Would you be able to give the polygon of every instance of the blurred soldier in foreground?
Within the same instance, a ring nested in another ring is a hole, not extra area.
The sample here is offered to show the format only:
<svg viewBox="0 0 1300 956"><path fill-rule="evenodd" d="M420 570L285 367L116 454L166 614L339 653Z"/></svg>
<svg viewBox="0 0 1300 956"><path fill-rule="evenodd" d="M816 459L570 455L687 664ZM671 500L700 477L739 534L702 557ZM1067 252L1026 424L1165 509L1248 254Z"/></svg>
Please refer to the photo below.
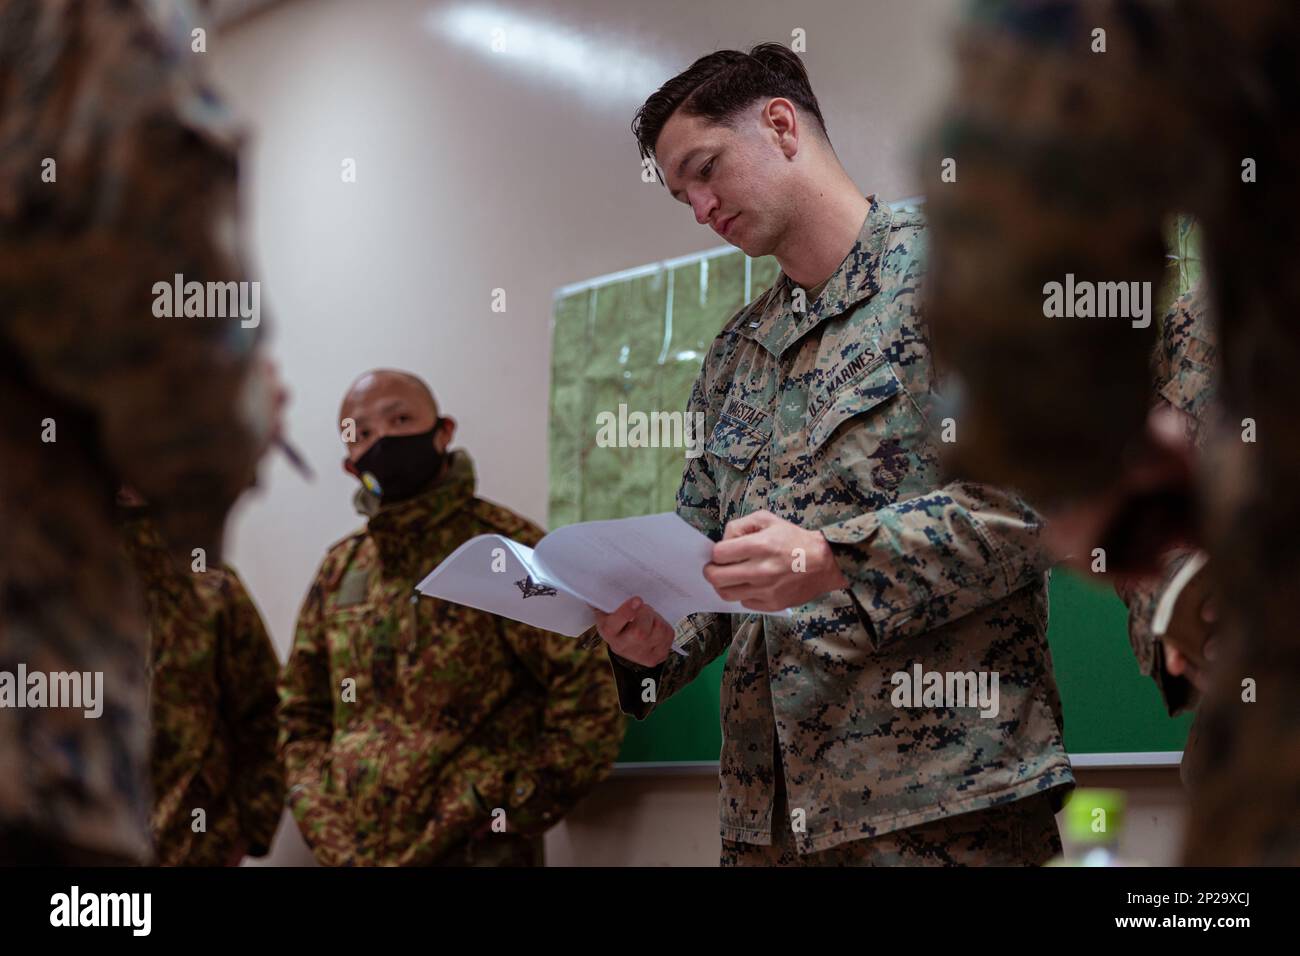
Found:
<svg viewBox="0 0 1300 956"><path fill-rule="evenodd" d="M1300 860L1300 635L1295 626L1295 595L1300 588L1300 391L1300 185L1292 173L1300 145L1300 7L1291 0L1135 0L987 0L978 4L960 40L958 89L923 165L936 253L928 308L937 347L961 378L958 440L950 466L956 473L1017 486L1053 518L1081 530L1080 512L1104 516L1062 549L1077 556L1103 546L1111 571L1158 568L1158 556L1179 539L1205 542L1218 603L1222 645L1199 717L1201 770L1184 857L1193 864L1296 863ZM1147 428L1150 322L1132 309L1097 310L1103 284L1109 302L1158 287L1163 259L1162 226L1177 212L1201 222L1220 351L1225 421L1206 435L1204 462L1193 491L1188 455ZM1063 314L1049 296L1063 286L1097 293L1089 304L1083 291Z"/></svg>
<svg viewBox="0 0 1300 956"><path fill-rule="evenodd" d="M243 279L233 253L235 153L218 108L195 75L187 24L168 2L88 3L0 0L0 408L0 523L6 538L0 554L0 863L133 863L149 859L144 615L115 523L115 492L125 481L153 503L159 530L185 561L197 547L216 565L225 515L236 496L254 480L256 460L270 438L275 390L250 373L256 333L237 318L161 317L155 283ZM83 689L102 681L102 713L94 718L64 700L41 702L40 685ZM26 673L28 687L16 686L15 673Z"/></svg>
<svg viewBox="0 0 1300 956"><path fill-rule="evenodd" d="M162 865L237 865L244 856L265 856L282 814L284 786L277 753L276 684L280 666L260 615L236 573L227 566L209 568L178 565L161 540L141 500L129 496L124 532L129 555L144 587L149 627L148 669L153 807L151 826L157 862Z"/></svg>
<svg viewBox="0 0 1300 956"><path fill-rule="evenodd" d="M475 496L474 466L465 450L447 451L456 423L440 414L428 385L408 373L380 370L363 374L347 393L340 412L346 471L363 482L354 499L367 527L335 544L324 560L300 613L293 649L281 679L282 754L290 787L288 802L307 844L325 865L533 865L541 863L541 835L609 773L624 734L613 679L604 657L571 639L417 593L414 586L459 546L478 534L500 534L533 547L543 536L539 528L504 508Z"/></svg>

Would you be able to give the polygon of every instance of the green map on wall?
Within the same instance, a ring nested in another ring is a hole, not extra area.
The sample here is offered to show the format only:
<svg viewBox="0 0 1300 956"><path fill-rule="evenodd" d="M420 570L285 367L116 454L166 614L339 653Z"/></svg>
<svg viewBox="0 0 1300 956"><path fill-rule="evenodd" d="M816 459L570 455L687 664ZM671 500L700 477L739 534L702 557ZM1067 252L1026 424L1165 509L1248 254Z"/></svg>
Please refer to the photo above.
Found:
<svg viewBox="0 0 1300 956"><path fill-rule="evenodd" d="M597 415L605 411L617 416L622 404L628 413L685 412L692 386L707 350L727 319L747 301L746 291L756 294L774 282L779 270L774 259L749 260L740 252L728 252L573 291L557 299L554 314L550 419L550 471L549 528L577 522L673 510L685 460L683 448L622 448L597 446Z"/></svg>
<svg viewBox="0 0 1300 956"><path fill-rule="evenodd" d="M550 488L548 526L673 510L685 460L683 448L599 447L598 414L676 411L684 413L693 383L711 343L730 316L774 282L779 270L774 258L751 260L737 250L724 250L635 270L561 290L555 300L550 407ZM1057 569L1051 577L1049 642L1064 706L1066 747L1072 753L1127 753L1181 750L1191 717L1168 718L1153 683L1140 674L1127 640L1125 608L1110 588ZM724 658L718 659L684 690L661 704L646 722L630 721L620 761L638 763L717 761L720 749L720 682ZM1168 300L1191 286L1201 272L1194 225L1181 219L1169 228L1170 265L1167 287Z"/></svg>

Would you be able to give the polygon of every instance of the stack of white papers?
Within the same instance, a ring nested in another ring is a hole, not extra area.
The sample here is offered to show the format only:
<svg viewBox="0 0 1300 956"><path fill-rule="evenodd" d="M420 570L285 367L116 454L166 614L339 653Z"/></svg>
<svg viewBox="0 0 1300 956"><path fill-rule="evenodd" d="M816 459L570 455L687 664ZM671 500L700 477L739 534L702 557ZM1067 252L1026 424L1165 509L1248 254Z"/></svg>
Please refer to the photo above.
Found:
<svg viewBox="0 0 1300 956"><path fill-rule="evenodd" d="M578 636L596 623L592 606L608 614L636 595L673 625L693 612L753 614L738 602L723 601L703 576L703 567L710 562L713 542L674 512L645 516L574 524L549 533L534 549L499 535L480 535L462 544L416 587L424 594L465 605L568 636Z"/></svg>

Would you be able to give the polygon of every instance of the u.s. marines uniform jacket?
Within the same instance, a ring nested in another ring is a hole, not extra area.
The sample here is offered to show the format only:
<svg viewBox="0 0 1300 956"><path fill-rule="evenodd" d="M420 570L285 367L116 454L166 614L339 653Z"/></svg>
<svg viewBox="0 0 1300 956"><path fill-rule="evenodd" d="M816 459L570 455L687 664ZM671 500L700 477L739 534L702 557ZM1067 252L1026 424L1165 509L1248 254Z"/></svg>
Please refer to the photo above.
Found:
<svg viewBox="0 0 1300 956"><path fill-rule="evenodd" d="M1180 297L1165 317L1153 359L1153 375L1157 402L1170 405L1188 417L1198 448L1203 446L1206 430L1201 427L1210 415L1215 396L1214 379L1217 360L1216 336L1209 320L1208 293L1200 286ZM1193 552L1185 548L1169 553L1162 575L1119 585L1116 589L1129 608L1129 637L1142 674L1152 677L1171 716L1194 708L1199 696L1189 681L1165 671L1162 641L1152 633L1155 611L1161 595ZM1199 774L1200 766L1194 755L1198 729L1192 725L1182 760L1182 779L1190 788Z"/></svg>
<svg viewBox="0 0 1300 956"><path fill-rule="evenodd" d="M673 655L649 672L612 655L624 710L642 718L729 649L722 686L721 833L724 839L767 844L773 827L790 826L803 853L1008 801L1073 782L1062 743L1061 710L1046 640L1046 567L1037 515L1010 493L972 484L943 484L937 464L935 375L918 304L924 265L925 224L917 211L896 212L873 199L856 244L806 314L795 313L796 289L786 275L729 321L712 346L692 393L690 412L703 412L709 438L702 456L688 463L678 497L678 513L716 542L731 519L762 509L825 535L850 586L793 609L793 617L697 614L677 625L690 656ZM978 707L895 706L898 674L913 678L917 669L946 675L998 676L997 714L981 718ZM803 810L799 821L772 820L774 748L778 748L792 815ZM654 703L642 701L647 672L658 681Z"/></svg>

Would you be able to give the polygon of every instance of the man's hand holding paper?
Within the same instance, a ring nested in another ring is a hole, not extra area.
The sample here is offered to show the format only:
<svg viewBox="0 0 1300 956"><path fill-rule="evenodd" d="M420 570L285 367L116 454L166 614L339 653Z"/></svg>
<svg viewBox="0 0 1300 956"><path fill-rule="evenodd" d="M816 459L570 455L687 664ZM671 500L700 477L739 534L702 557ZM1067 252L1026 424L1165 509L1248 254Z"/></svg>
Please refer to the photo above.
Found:
<svg viewBox="0 0 1300 956"><path fill-rule="evenodd" d="M848 586L848 582L837 566L829 544L819 531L806 530L764 509L727 522L722 541L714 545L711 562L704 568L704 577L724 600L737 601L749 610L770 613L805 604L830 591Z"/></svg>
<svg viewBox="0 0 1300 956"><path fill-rule="evenodd" d="M834 560L830 546L820 532L804 529L763 509L727 523L722 541L713 544L710 562L704 566L703 575L722 600L739 602L747 609L764 613L775 613L810 602L828 591L849 586ZM674 627L639 597L632 597L610 615L595 609L598 633L618 656L642 666L656 666L665 660L673 647Z"/></svg>
<svg viewBox="0 0 1300 956"><path fill-rule="evenodd" d="M421 592L570 636L580 635L604 616L620 611L635 597L671 623L697 612L740 613L754 609L720 597L701 572L712 559L715 543L673 512L659 514L580 523L558 529L545 536L534 550L500 535L480 535L462 544L417 586Z"/></svg>
<svg viewBox="0 0 1300 956"><path fill-rule="evenodd" d="M593 607L597 622L597 631L601 637L619 657L636 664L652 668L662 663L672 650L675 634L673 626L639 597L632 597L608 615Z"/></svg>

